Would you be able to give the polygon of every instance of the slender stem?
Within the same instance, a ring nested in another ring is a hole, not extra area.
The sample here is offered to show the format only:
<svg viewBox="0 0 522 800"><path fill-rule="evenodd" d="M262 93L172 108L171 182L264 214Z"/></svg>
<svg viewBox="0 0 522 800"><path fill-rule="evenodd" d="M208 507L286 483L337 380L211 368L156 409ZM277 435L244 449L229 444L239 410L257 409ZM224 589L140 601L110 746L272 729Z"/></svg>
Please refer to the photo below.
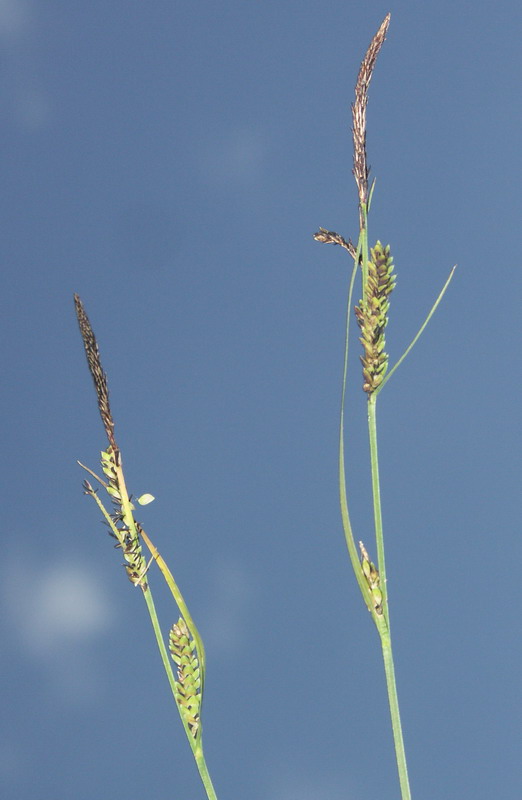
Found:
<svg viewBox="0 0 522 800"><path fill-rule="evenodd" d="M344 442L344 421L347 377L349 346L349 329L352 312L352 300L354 284L358 269L361 242L359 244L358 250L350 281L348 293L346 320L345 345L342 386L339 440L339 480L340 502L343 527L347 547L352 565L361 593L369 611L374 615L374 607L368 586L361 569L358 552L355 542L349 514L346 484Z"/></svg>
<svg viewBox="0 0 522 800"><path fill-rule="evenodd" d="M162 660L173 696L202 781L207 794L208 800L218 800L206 765L201 742L201 737L196 741L182 713L176 698L177 694L176 683L171 664L164 642L150 588L148 584L144 591L144 595ZM116 468L119 489L121 497L121 505L124 521L137 538L138 533L132 511L132 507L127 490L120 460ZM190 621L190 629L195 641L199 659L202 666L202 686L203 688L205 659L203 645L196 627L192 620L182 596L169 570L164 566L167 571L176 590L175 598L182 615ZM145 535L147 545L156 560L162 558Z"/></svg>
<svg viewBox="0 0 522 800"><path fill-rule="evenodd" d="M363 307L365 307L367 302L368 263L369 257L368 234L368 210L366 204L360 204L360 213L362 224L359 235L358 252L361 256L362 262L362 299Z"/></svg>
<svg viewBox="0 0 522 800"><path fill-rule="evenodd" d="M156 561L169 587L180 612L183 617L195 643L201 674L201 694L203 694L204 685L206 670L206 660L203 642L186 604L179 588L169 568L157 549L153 544L146 532L141 528L140 533L151 554Z"/></svg>
<svg viewBox="0 0 522 800"><path fill-rule="evenodd" d="M402 800L411 800L411 796L401 722L396 684L392 648L389 633L388 636L381 636L381 640L390 710L398 771L401 791Z"/></svg>
<svg viewBox="0 0 522 800"><path fill-rule="evenodd" d="M387 591L382 516L380 492L380 483L378 459L377 437L376 414L376 398L374 394L370 394L368 402L368 420L372 484L373 502L376 544L378 563L378 569L380 577L380 587L383 594L383 608L385 617L388 618L387 609Z"/></svg>
<svg viewBox="0 0 522 800"><path fill-rule="evenodd" d="M195 759L202 782L205 788L208 800L217 800L217 796L211 780L201 746L198 746L194 753Z"/></svg>
<svg viewBox="0 0 522 800"><path fill-rule="evenodd" d="M381 591L383 596L383 624L377 625L382 647L391 719L402 800L411 800L405 751L400 716L392 649L386 575L380 488L377 441L376 402L376 394L370 394L368 405L368 416L371 468L376 542Z"/></svg>
<svg viewBox="0 0 522 800"><path fill-rule="evenodd" d="M165 646L156 611L155 606L149 586L143 591L144 597L150 617L156 640L162 661L173 696L176 697L176 683L174 674L172 668L170 659Z"/></svg>
<svg viewBox="0 0 522 800"><path fill-rule="evenodd" d="M159 649L161 657L174 698L176 698L176 692L175 679L171 665L171 661L169 657L164 643L155 608L151 592L149 586L144 590L144 595ZM183 725L195 759L196 765L207 794L208 800L218 800L209 774L200 740L196 743L182 715L180 714Z"/></svg>

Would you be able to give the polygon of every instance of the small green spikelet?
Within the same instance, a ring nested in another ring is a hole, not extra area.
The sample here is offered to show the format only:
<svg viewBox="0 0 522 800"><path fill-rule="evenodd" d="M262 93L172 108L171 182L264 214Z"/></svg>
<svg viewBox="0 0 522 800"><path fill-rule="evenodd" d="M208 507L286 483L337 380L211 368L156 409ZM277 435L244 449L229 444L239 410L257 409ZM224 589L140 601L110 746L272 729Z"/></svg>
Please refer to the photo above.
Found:
<svg viewBox="0 0 522 800"><path fill-rule="evenodd" d="M194 641L191 637L184 619L180 617L177 623L172 626L169 637L169 648L173 659L177 666L176 697L183 719L194 739L196 739L201 735L200 720L201 700L201 678L198 657Z"/></svg>
<svg viewBox="0 0 522 800"><path fill-rule="evenodd" d="M368 277L366 286L364 290L364 298L355 309L356 318L362 333L360 340L363 346L364 354L361 358L363 369L363 390L371 395L383 381L388 364L388 356L384 350L385 344L384 330L388 322L389 297L395 286L395 280L393 260L390 254L390 246L383 247L378 240L375 247L371 249L371 259L368 263Z"/></svg>
<svg viewBox="0 0 522 800"><path fill-rule="evenodd" d="M101 452L101 466L104 474L108 480L107 484L101 481L110 497L112 504L112 515L107 511L93 488L88 481L83 482L85 493L94 499L102 512L109 527L109 534L117 540L116 547L121 548L125 558L125 570L130 581L136 586L140 586L144 592L149 587L144 579L147 571L147 566L142 551L139 535L140 527L138 522L133 518L131 527L125 521L125 516L122 506L122 490L119 483L118 473L120 453L110 445L107 450Z"/></svg>
<svg viewBox="0 0 522 800"><path fill-rule="evenodd" d="M383 600L382 592L380 588L380 575L374 563L370 561L368 553L363 543L360 540L359 545L361 553L361 567L365 578L371 593L375 611L380 617L383 613L383 608L382 604Z"/></svg>

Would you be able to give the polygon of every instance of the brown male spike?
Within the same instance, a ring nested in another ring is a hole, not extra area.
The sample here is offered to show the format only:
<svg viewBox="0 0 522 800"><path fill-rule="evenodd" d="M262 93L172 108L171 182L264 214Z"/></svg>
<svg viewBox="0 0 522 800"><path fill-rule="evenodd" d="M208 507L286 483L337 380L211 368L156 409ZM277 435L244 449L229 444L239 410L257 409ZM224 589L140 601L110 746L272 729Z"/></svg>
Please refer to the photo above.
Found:
<svg viewBox="0 0 522 800"><path fill-rule="evenodd" d="M352 105L352 113L353 125L352 129L354 150L353 159L353 173L358 188L360 208L360 226L364 228L364 218L361 207L367 205L368 199L368 184L369 168L367 164L366 143L366 111L368 99L368 90L378 54L384 42L389 25L391 14L389 13L385 18L372 40L360 67L355 88L355 101Z"/></svg>
<svg viewBox="0 0 522 800"><path fill-rule="evenodd" d="M118 450L114 434L114 423L110 408L107 378L101 364L98 345L91 325L81 300L78 294L74 294L74 300L76 313L89 367L96 391L100 415L111 447L116 454Z"/></svg>

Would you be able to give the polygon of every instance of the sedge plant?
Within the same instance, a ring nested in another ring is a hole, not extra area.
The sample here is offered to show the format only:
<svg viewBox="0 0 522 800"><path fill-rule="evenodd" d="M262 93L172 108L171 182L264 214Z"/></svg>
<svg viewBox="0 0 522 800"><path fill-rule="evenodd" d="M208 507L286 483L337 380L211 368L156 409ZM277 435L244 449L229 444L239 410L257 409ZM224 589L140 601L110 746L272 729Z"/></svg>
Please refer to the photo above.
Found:
<svg viewBox="0 0 522 800"><path fill-rule="evenodd" d="M135 516L135 506L126 486L121 452L115 440L114 423L110 407L107 378L101 364L98 345L89 320L79 296L74 294L75 307L88 364L96 392L99 410L109 445L101 453L101 469L103 478L79 462L81 467L95 480L94 486L87 478L83 484L85 494L94 500L108 528L108 532L116 541L116 547L122 551L126 573L131 583L140 589L145 601L168 682L202 782L209 800L217 800L203 752L201 717L205 675L205 653L202 640L178 586L166 563ZM157 564L177 606L179 616L166 637L160 626L149 581L149 569L153 561ZM140 505L145 505L155 499L149 494L144 494L135 500ZM143 551L143 543L151 555L148 561ZM105 505L100 496L100 492L105 499Z"/></svg>
<svg viewBox="0 0 522 800"><path fill-rule="evenodd" d="M313 236L317 241L342 246L353 261L348 290L339 438L339 486L342 523L349 556L362 597L378 632L382 651L401 794L402 800L411 800L410 790L394 669L386 572L377 442L377 398L389 379L416 343L440 302L453 276L454 267L428 315L410 344L392 369L388 370L388 356L385 351L385 329L388 323L389 299L395 285L394 265L389 246L376 241L374 247L369 247L368 222L374 183L370 187L366 148L366 114L369 86L378 54L386 37L390 19L389 13L373 38L360 67L355 89L355 100L352 105L353 171L358 191L359 233L357 244L328 229L322 228ZM116 442L106 375L102 368L97 341L79 295L74 295L76 312L108 445L101 453L101 476L79 462L94 482L85 479L84 493L94 500L125 561L124 566L131 584L140 589L147 607L160 655L174 700L208 799L218 800L204 757L201 720L205 673L205 653L202 640L179 588L169 568L135 515L136 508L126 486L121 452ZM363 389L367 396L370 460L375 538L376 564L371 559L365 543L356 541L349 514L345 467L345 432L344 428L350 328L354 287L357 276L361 276L361 298L354 310L363 349L362 361ZM167 635L162 631L155 608L150 582L150 568L154 562L158 566L176 604L179 616ZM153 501L152 495L143 494L134 501L140 506Z"/></svg>
<svg viewBox="0 0 522 800"><path fill-rule="evenodd" d="M440 302L453 276L454 267L430 312L411 343L392 369L388 370L388 356L385 350L385 331L388 321L390 296L395 286L394 264L389 245L384 246L378 240L373 247L369 247L368 220L375 181L370 187L366 148L366 114L369 86L378 54L385 40L390 18L388 14L373 38L361 64L355 88L355 100L352 105L353 173L358 190L359 232L357 245L334 232L321 227L314 237L317 241L341 246L345 249L354 263L349 282L348 290L339 438L339 485L342 522L348 552L360 591L379 635L382 651L401 794L402 800L411 800L411 796L396 684L392 645L386 571L377 440L377 398L389 379L415 344ZM361 298L354 311L363 350L361 358L363 379L362 387L367 396L367 410L376 558L377 564L372 561L364 543L360 540L357 547L349 512L345 468L345 408L348 362L350 322L352 317L352 297L357 276L361 278Z"/></svg>

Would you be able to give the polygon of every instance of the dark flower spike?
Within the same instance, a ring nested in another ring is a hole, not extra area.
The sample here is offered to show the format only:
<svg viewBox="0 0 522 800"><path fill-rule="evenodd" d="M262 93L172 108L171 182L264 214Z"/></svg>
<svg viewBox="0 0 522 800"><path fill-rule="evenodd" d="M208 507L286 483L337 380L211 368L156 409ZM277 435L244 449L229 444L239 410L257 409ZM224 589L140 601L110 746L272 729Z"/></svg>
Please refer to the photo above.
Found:
<svg viewBox="0 0 522 800"><path fill-rule="evenodd" d="M110 445L114 452L118 450L114 436L114 423L110 409L108 388L106 375L102 368L98 345L88 317L79 295L74 294L75 309L90 371L95 386L100 414Z"/></svg>
<svg viewBox="0 0 522 800"><path fill-rule="evenodd" d="M368 178L370 170L367 164L366 143L366 112L368 100L368 90L378 54L385 40L390 21L391 14L387 14L379 29L373 38L361 64L355 88L355 101L352 105L353 165L353 173L358 189L360 209L368 204ZM364 218L361 212L360 223L364 228Z"/></svg>
<svg viewBox="0 0 522 800"><path fill-rule="evenodd" d="M317 241L324 243L330 243L335 245L339 245L348 251L351 257L355 260L357 253L356 249L351 239L346 240L339 234L333 231L328 231L327 229L320 227L319 231L312 236Z"/></svg>

